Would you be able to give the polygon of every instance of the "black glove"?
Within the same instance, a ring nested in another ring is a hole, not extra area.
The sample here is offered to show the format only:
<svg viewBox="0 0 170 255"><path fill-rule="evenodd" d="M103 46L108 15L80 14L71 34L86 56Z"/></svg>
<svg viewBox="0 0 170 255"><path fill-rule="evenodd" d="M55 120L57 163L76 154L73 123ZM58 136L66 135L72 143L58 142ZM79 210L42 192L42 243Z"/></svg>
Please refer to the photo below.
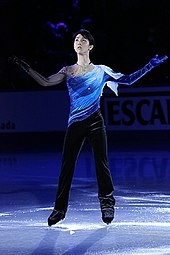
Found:
<svg viewBox="0 0 170 255"><path fill-rule="evenodd" d="M10 61L16 64L20 67L26 72L28 73L30 68L30 67L27 63L15 56L13 56L9 58Z"/></svg>
<svg viewBox="0 0 170 255"><path fill-rule="evenodd" d="M165 55L165 56L159 58L158 55L156 55L150 60L149 64L150 63L152 67L153 68L159 65L168 59L168 56Z"/></svg>

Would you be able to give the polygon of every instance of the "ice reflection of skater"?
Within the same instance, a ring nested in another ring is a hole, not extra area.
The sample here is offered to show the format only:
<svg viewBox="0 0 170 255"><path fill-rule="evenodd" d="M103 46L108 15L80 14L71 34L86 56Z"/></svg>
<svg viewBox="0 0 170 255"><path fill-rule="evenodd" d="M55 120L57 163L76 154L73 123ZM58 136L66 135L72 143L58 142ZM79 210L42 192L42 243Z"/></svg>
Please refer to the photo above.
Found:
<svg viewBox="0 0 170 255"><path fill-rule="evenodd" d="M104 86L106 85L117 94L117 90L118 84L130 85L139 79L152 69L165 61L169 57L165 56L159 58L157 55L150 60L143 68L129 75L125 75L115 72L110 68L104 65L96 65L91 62L89 54L94 47L95 43L93 36L91 35L89 31L83 29L74 34L74 49L77 55L77 63L70 66L63 67L59 72L47 78L45 78L34 70L24 62L16 57L13 60L19 65L33 78L40 84L43 86L50 86L58 84L66 80L70 98L70 111L67 129L64 142L62 158L62 163L58 187L54 209L48 219L49 226L55 224L61 220L64 219L67 211L69 196L76 160L85 139L88 139L91 145L95 162L96 172L98 187L98 195L102 216L102 220L107 224L111 223L114 218L114 207L115 203L114 194L114 189L111 174L109 169L107 151L107 141L104 121L100 109L100 99Z"/></svg>

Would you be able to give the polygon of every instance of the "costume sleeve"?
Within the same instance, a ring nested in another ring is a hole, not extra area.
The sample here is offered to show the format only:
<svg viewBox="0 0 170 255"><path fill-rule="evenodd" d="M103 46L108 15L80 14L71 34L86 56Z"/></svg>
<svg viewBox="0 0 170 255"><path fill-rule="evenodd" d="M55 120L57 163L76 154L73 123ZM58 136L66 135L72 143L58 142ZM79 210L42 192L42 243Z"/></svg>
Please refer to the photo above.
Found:
<svg viewBox="0 0 170 255"><path fill-rule="evenodd" d="M131 85L142 77L147 73L153 69L154 68L158 66L162 63L166 61L168 58L169 57L165 55L165 56L160 57L159 58L157 54L149 61L149 63L144 66L144 67L133 73L129 75L125 75L119 78L118 81L119 84L130 85Z"/></svg>
<svg viewBox="0 0 170 255"><path fill-rule="evenodd" d="M58 84L62 82L66 79L66 74L67 76L66 71L66 69L68 68L64 67L56 73L52 75L47 78L48 84L49 85L54 85Z"/></svg>
<svg viewBox="0 0 170 255"><path fill-rule="evenodd" d="M114 91L117 96L118 94L118 89L117 91L118 85L118 84L129 85L131 85L141 78L147 73L153 69L154 68L158 66L162 63L166 61L169 58L166 55L161 57L158 57L158 55L155 55L144 67L133 73L129 75L125 75L121 73L117 73L115 72L110 68L106 66L102 65L101 66L101 67L103 70L108 76L106 82L106 83L109 88Z"/></svg>
<svg viewBox="0 0 170 255"><path fill-rule="evenodd" d="M117 80L119 84L127 85L131 85L141 78L142 77L152 69L154 67L149 63L147 64L142 68L129 75L124 75Z"/></svg>

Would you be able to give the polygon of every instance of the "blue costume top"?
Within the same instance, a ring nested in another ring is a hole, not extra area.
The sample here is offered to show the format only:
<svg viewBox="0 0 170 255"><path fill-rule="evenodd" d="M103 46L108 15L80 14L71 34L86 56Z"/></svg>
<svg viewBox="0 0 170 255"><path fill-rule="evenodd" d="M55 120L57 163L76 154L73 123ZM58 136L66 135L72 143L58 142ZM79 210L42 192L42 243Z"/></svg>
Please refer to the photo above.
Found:
<svg viewBox="0 0 170 255"><path fill-rule="evenodd" d="M58 73L64 73L65 75L68 89L70 98L70 112L69 116L68 125L69 126L74 122L81 121L85 119L95 112L100 108L100 99L104 86L106 85L118 95L117 89L119 84L127 85L131 85L138 80L147 73L153 68L159 65L169 58L166 55L158 59L158 55L155 55L144 67L133 73L129 75L126 75L119 73L114 72L112 69L104 65L95 65L92 71L88 72L83 75L73 75L67 74L67 67L62 68Z"/></svg>
<svg viewBox="0 0 170 255"><path fill-rule="evenodd" d="M107 66L103 65L95 65L92 71L88 72L83 75L76 75L78 76L70 75L66 75L66 81L70 98L70 110L68 122L68 127L74 122L81 121L85 119L95 112L100 108L100 98L102 94L104 86L107 85L118 96L118 84L130 85L139 79L153 68L150 62L139 70L129 75L125 75L121 73L117 73ZM66 73L67 66L60 71Z"/></svg>
<svg viewBox="0 0 170 255"><path fill-rule="evenodd" d="M69 116L68 125L70 125L74 122L83 120L88 117L95 112L100 108L100 98L102 94L103 89L108 79L113 77L115 80L122 76L122 74L113 72L112 70L105 66L99 65L95 65L92 71L88 72L83 75L77 76L67 77L67 85L70 98L70 112ZM117 94L117 89L118 83L114 81L112 81L112 86L115 93ZM110 74L109 76L109 72L110 70Z"/></svg>

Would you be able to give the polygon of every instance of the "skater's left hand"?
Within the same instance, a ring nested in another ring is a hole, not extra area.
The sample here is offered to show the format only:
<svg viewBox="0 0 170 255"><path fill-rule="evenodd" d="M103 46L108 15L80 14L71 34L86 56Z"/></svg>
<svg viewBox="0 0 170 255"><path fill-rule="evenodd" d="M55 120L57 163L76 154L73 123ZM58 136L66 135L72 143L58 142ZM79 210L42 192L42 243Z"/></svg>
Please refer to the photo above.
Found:
<svg viewBox="0 0 170 255"><path fill-rule="evenodd" d="M160 57L157 56L159 55L155 55L150 61L149 63L153 66L151 67L155 67L159 65L168 59L168 56L167 55Z"/></svg>

